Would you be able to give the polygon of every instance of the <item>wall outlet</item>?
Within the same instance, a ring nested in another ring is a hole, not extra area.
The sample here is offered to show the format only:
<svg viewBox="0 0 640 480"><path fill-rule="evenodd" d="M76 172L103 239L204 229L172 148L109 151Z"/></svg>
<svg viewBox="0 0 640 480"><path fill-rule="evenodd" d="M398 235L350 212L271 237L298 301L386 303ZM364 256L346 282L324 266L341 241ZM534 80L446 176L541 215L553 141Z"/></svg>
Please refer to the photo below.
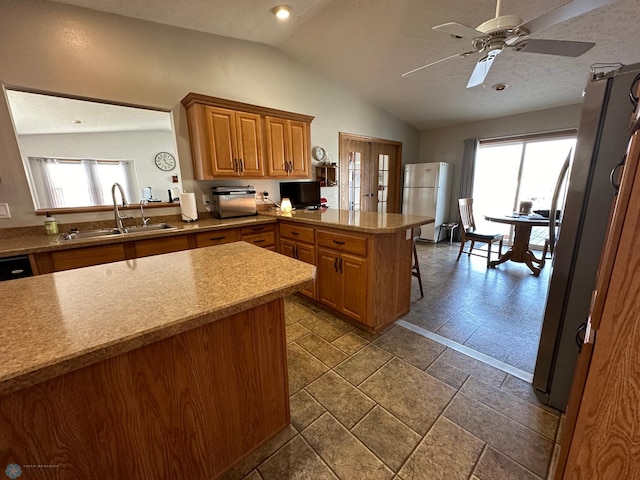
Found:
<svg viewBox="0 0 640 480"><path fill-rule="evenodd" d="M9 204L7 203L0 203L0 218L11 218L10 210L9 208Z"/></svg>
<svg viewBox="0 0 640 480"><path fill-rule="evenodd" d="M202 194L202 200L204 205L208 205L210 204L210 200L209 195L205 194Z"/></svg>

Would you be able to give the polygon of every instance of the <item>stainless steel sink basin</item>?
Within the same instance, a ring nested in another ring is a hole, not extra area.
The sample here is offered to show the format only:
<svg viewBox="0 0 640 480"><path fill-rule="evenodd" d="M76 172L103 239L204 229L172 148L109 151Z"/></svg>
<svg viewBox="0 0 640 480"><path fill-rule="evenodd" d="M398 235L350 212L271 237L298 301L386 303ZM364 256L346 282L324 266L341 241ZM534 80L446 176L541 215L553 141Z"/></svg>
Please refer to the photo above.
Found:
<svg viewBox="0 0 640 480"><path fill-rule="evenodd" d="M148 233L156 231L160 231L175 230L178 228L165 223L159 223L157 224L149 224L145 226L134 226L125 228L125 233L130 234L137 234Z"/></svg>
<svg viewBox="0 0 640 480"><path fill-rule="evenodd" d="M116 229L97 229L99 230L76 231L67 233L63 233L59 235L57 241L69 241L79 239L96 238L112 236L118 235L122 234Z"/></svg>
<svg viewBox="0 0 640 480"><path fill-rule="evenodd" d="M58 242L64 242L74 240L107 237L121 235L120 231L116 229L97 229L99 230L76 231L60 234L57 239ZM159 223L157 224L149 224L145 226L133 226L125 228L123 233L130 234L142 234L160 231L166 231L175 230L178 228L165 223Z"/></svg>

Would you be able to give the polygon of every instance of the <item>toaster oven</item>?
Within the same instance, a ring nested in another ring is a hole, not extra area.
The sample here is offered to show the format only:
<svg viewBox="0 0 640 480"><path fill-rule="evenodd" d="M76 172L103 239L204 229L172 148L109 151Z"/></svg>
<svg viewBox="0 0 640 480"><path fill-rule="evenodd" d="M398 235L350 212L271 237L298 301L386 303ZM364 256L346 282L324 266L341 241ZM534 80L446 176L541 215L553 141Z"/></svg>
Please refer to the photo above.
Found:
<svg viewBox="0 0 640 480"><path fill-rule="evenodd" d="M212 216L219 218L227 218L257 215L256 200L255 196L256 190L251 186L242 187L236 186L219 186L212 188L211 196L212 200Z"/></svg>

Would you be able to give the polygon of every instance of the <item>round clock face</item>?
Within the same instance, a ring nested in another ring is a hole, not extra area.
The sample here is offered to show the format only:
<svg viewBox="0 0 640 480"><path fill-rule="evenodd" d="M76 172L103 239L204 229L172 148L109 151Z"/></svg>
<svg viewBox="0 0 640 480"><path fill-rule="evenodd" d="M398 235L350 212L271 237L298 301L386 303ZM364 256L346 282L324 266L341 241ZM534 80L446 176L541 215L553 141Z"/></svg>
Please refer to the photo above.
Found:
<svg viewBox="0 0 640 480"><path fill-rule="evenodd" d="M167 171L173 170L176 166L176 162L175 158L172 154L165 152L159 152L155 157L155 164L160 170Z"/></svg>
<svg viewBox="0 0 640 480"><path fill-rule="evenodd" d="M326 156L326 152L325 151L322 147L317 146L315 147L314 147L312 152L315 159L319 161L323 161L324 160Z"/></svg>

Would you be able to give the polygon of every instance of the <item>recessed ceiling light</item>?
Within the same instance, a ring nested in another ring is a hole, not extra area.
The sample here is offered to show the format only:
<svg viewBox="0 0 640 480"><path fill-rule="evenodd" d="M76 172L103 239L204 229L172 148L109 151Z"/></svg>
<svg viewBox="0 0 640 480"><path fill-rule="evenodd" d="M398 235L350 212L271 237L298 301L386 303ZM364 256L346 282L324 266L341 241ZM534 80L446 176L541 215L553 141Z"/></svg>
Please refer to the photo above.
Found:
<svg viewBox="0 0 640 480"><path fill-rule="evenodd" d="M284 5L279 5L273 8L272 9L271 11L278 19L283 20L287 19L290 15L292 10L291 6L282 4Z"/></svg>
<svg viewBox="0 0 640 480"><path fill-rule="evenodd" d="M79 124L84 123L84 121L76 119L74 120L72 120L71 123L75 124Z"/></svg>
<svg viewBox="0 0 640 480"><path fill-rule="evenodd" d="M496 91L502 91L508 88L509 86L508 84L500 83L496 84L491 87Z"/></svg>

